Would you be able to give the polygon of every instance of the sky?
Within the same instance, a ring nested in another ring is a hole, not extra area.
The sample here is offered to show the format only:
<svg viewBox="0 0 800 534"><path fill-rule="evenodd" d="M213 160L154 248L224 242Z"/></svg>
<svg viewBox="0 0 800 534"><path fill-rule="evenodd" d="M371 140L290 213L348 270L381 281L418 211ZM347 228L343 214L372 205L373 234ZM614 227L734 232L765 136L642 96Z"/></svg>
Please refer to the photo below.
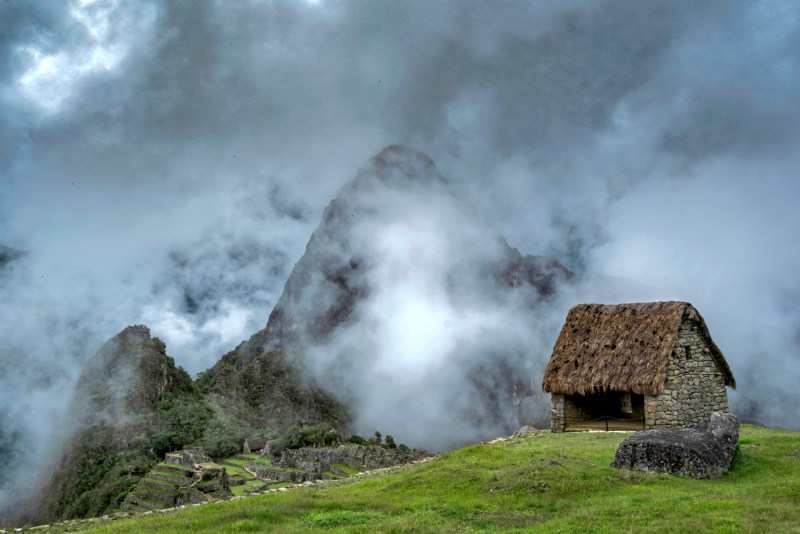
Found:
<svg viewBox="0 0 800 534"><path fill-rule="evenodd" d="M800 430L796 382L800 372L800 209L800 6L790 1L621 2L315 1L192 2L99 0L10 2L0 3L0 244L27 252L23 258L0 269L0 430L43 444L86 360L109 338L130 324L147 324L179 364L195 375L263 326L328 202L384 145L405 144L431 156L472 225L500 235L524 254L548 254L580 276L543 313L533 359L543 361L571 304L684 299L698 307L738 381L730 407L756 422ZM404 255L389 242L383 256L401 261Z"/></svg>

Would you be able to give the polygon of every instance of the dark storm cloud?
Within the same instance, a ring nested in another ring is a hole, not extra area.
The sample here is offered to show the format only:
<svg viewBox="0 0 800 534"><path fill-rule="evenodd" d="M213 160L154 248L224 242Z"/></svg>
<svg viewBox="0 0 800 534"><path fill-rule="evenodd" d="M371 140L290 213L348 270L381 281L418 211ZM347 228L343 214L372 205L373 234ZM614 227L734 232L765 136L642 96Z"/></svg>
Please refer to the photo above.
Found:
<svg viewBox="0 0 800 534"><path fill-rule="evenodd" d="M21 430L33 444L43 442L47 424L30 427L28 420L53 421L83 362L108 338L130 323L145 322L167 342L169 354L195 373L262 325L325 206L371 155L390 142L411 144L431 155L476 223L501 233L524 253L550 253L589 280L560 295L540 324L556 326L573 302L679 298L695 301L739 378L767 353L780 373L765 373L740 392L741 406L770 423L800 427L796 416L762 409L771 387L796 404L797 396L782 377L797 376L799 315L795 277L800 261L794 246L800 222L795 212L800 114L800 16L795 2L327 2L108 2L3 2L0 6L0 243L29 253L0 274L0 412L6 433ZM759 321L749 323L734 309L759 309Z"/></svg>

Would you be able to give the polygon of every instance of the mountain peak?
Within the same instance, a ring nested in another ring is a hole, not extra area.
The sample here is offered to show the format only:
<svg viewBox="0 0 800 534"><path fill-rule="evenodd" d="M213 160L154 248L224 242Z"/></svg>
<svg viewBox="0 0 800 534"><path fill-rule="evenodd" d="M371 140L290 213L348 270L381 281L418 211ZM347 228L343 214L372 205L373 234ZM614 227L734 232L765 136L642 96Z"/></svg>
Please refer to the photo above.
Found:
<svg viewBox="0 0 800 534"><path fill-rule="evenodd" d="M434 161L424 152L402 145L395 144L386 147L370 160L370 164L365 170L367 174L373 174L386 182L392 183L400 180L427 183L436 182L447 185L447 180L439 171Z"/></svg>
<svg viewBox="0 0 800 534"><path fill-rule="evenodd" d="M176 367L173 359L166 354L166 346L158 337L151 337L149 328L141 324L127 327L104 344L102 348L89 360L76 385L73 402L84 423L93 424L104 422L118 424L135 418L150 409L150 404L168 390L192 390L192 380L183 369Z"/></svg>

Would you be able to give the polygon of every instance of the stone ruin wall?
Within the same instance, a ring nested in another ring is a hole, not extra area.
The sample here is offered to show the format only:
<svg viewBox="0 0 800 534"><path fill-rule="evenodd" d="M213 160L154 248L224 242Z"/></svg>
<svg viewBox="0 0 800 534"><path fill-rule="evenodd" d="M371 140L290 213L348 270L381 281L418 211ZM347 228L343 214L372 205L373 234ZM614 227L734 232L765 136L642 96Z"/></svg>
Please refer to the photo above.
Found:
<svg viewBox="0 0 800 534"><path fill-rule="evenodd" d="M663 389L658 395L644 395L646 428L663 428L698 422L709 417L714 412L728 413L729 409L724 375L714 360L694 320L684 317L677 336Z"/></svg>
<svg viewBox="0 0 800 534"><path fill-rule="evenodd" d="M577 405L566 396L562 394L551 394L551 432L563 432L568 425L585 421L590 418L588 409Z"/></svg>
<svg viewBox="0 0 800 534"><path fill-rule="evenodd" d="M565 398L563 394L557 394L553 393L551 396L551 432L563 432L566 426L565 422L564 411Z"/></svg>

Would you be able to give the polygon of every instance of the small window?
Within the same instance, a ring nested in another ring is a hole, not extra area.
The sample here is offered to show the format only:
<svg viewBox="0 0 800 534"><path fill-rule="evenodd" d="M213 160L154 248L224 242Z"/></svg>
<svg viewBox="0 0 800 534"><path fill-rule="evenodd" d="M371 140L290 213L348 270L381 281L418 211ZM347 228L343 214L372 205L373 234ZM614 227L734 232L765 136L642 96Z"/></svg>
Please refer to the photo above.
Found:
<svg viewBox="0 0 800 534"><path fill-rule="evenodd" d="M685 355L686 360L691 360L692 358L691 346L689 345L684 345L684 349Z"/></svg>

